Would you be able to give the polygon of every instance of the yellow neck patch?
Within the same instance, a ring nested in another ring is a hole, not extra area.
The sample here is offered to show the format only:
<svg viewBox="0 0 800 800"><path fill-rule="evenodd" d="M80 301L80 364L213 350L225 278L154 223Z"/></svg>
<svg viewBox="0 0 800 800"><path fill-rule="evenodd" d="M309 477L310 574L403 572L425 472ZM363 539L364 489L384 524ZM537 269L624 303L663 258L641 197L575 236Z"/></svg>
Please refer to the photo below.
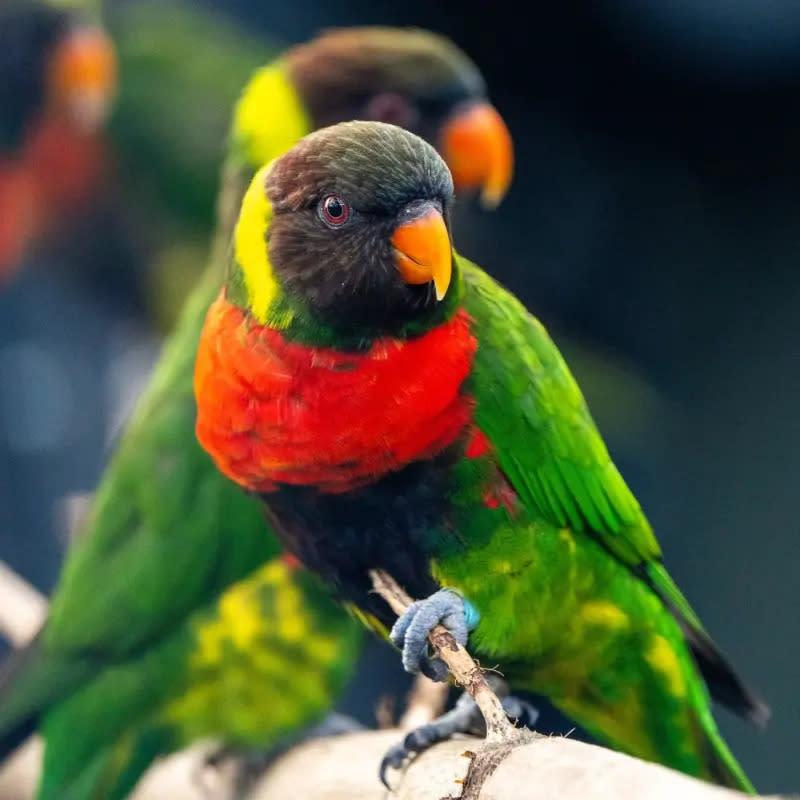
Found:
<svg viewBox="0 0 800 800"><path fill-rule="evenodd" d="M232 135L235 143L250 164L257 167L281 155L297 143L300 138L311 132L311 122L298 94L286 75L284 63L280 60L258 70L244 89L234 111Z"/></svg>
<svg viewBox="0 0 800 800"><path fill-rule="evenodd" d="M234 235L234 252L236 261L242 273L248 298L248 307L253 316L262 324L270 323L274 327L285 328L291 320L291 314L287 312L277 319L269 311L280 294L280 288L268 256L267 231L273 215L272 207L267 197L265 183L272 164L267 164L256 173L244 197Z"/></svg>

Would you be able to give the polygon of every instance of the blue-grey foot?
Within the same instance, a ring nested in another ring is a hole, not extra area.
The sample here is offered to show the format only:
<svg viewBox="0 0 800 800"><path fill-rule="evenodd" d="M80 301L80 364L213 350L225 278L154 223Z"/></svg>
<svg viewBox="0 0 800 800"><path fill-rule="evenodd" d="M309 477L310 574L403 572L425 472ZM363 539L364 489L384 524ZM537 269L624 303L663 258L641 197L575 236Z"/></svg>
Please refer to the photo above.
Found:
<svg viewBox="0 0 800 800"><path fill-rule="evenodd" d="M388 769L399 769L409 757L420 754L438 742L450 738L453 734L460 733L484 736L486 731L483 716L474 701L467 692L463 692L452 709L430 723L419 727L407 734L403 741L389 749L381 762L379 776L385 787L390 788L387 778ZM538 717L538 710L530 704L512 695L507 695L500 697L504 709L510 720L517 726L533 728ZM496 689L498 696L502 693Z"/></svg>
<svg viewBox="0 0 800 800"><path fill-rule="evenodd" d="M449 673L447 666L441 659L432 656L428 636L432 629L440 624L447 628L459 644L466 645L469 633L478 623L479 615L474 607L458 593L450 589L442 589L423 600L414 602L396 621L390 632L391 641L402 650L402 662L406 671L412 674L422 673L434 681L444 681Z"/></svg>

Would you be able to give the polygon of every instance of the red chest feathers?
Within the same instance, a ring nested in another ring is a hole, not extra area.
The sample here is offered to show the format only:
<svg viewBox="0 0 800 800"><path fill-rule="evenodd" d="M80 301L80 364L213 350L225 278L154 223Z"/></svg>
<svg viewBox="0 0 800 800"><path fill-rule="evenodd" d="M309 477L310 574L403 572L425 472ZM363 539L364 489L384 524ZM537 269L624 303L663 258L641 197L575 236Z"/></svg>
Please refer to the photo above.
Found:
<svg viewBox="0 0 800 800"><path fill-rule="evenodd" d="M432 456L454 442L471 419L471 405L462 385L470 370L476 347L465 312L421 337L407 341L383 339L363 354L342 353L331 349L314 349L285 341L278 331L252 324L243 312L220 297L209 310L200 344L195 371L195 391L198 403L197 437L223 473L248 489L269 492L279 483L316 486L325 491L342 491L364 485L415 460Z"/></svg>

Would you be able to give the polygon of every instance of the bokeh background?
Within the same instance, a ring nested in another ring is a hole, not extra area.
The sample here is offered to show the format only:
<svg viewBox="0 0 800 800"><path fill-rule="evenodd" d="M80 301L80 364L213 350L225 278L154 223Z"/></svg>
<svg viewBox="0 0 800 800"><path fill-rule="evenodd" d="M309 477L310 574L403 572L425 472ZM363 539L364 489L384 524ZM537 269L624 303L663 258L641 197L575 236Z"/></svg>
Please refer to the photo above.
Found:
<svg viewBox="0 0 800 800"><path fill-rule="evenodd" d="M207 248L217 169L231 105L251 70L288 44L304 40L323 27L371 23L423 26L447 34L477 61L516 141L517 165L513 189L497 212L488 216L464 201L455 216L458 247L516 292L550 328L583 386L610 449L657 530L671 572L732 661L773 706L767 731L758 733L720 711L720 726L761 791L799 790L800 712L800 518L800 78L800 6L793 0L585 0L579 3L457 2L449 0L402 4L383 0L176 2L120 0L105 3L105 21L119 47L121 89L107 135L110 169L106 186L68 227L27 254L22 268L0 287L0 556L45 592L56 583L78 494L91 491ZM405 684L392 652L373 644L341 707L368 721L382 691L400 692ZM568 723L546 714L554 729Z"/></svg>

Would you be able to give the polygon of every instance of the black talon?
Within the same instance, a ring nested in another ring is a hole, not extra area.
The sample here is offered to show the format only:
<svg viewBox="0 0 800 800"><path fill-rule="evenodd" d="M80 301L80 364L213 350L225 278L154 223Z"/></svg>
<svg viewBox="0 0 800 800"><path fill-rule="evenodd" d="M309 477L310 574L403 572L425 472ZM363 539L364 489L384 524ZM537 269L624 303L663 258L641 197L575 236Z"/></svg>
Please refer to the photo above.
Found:
<svg viewBox="0 0 800 800"><path fill-rule="evenodd" d="M445 662L438 658L434 657L432 658L425 658L420 661L420 670L424 676L435 682L444 682L450 674L449 668Z"/></svg>
<svg viewBox="0 0 800 800"><path fill-rule="evenodd" d="M481 712L468 693L462 692L453 709L433 721L410 731L401 742L391 747L382 760L379 772L380 779L387 789L391 789L387 779L388 768L399 769L409 757L420 754L439 741L446 740L456 733L485 735L485 725ZM501 696L501 702L510 720L519 726L532 727L538 717L538 712L531 704L512 695ZM503 682L495 676L491 677L487 675L487 679L494 690L503 695Z"/></svg>
<svg viewBox="0 0 800 800"><path fill-rule="evenodd" d="M380 780L387 789L392 790L388 780L387 773L390 768L399 770L408 755L405 749L405 740L391 747L382 760L379 772Z"/></svg>

